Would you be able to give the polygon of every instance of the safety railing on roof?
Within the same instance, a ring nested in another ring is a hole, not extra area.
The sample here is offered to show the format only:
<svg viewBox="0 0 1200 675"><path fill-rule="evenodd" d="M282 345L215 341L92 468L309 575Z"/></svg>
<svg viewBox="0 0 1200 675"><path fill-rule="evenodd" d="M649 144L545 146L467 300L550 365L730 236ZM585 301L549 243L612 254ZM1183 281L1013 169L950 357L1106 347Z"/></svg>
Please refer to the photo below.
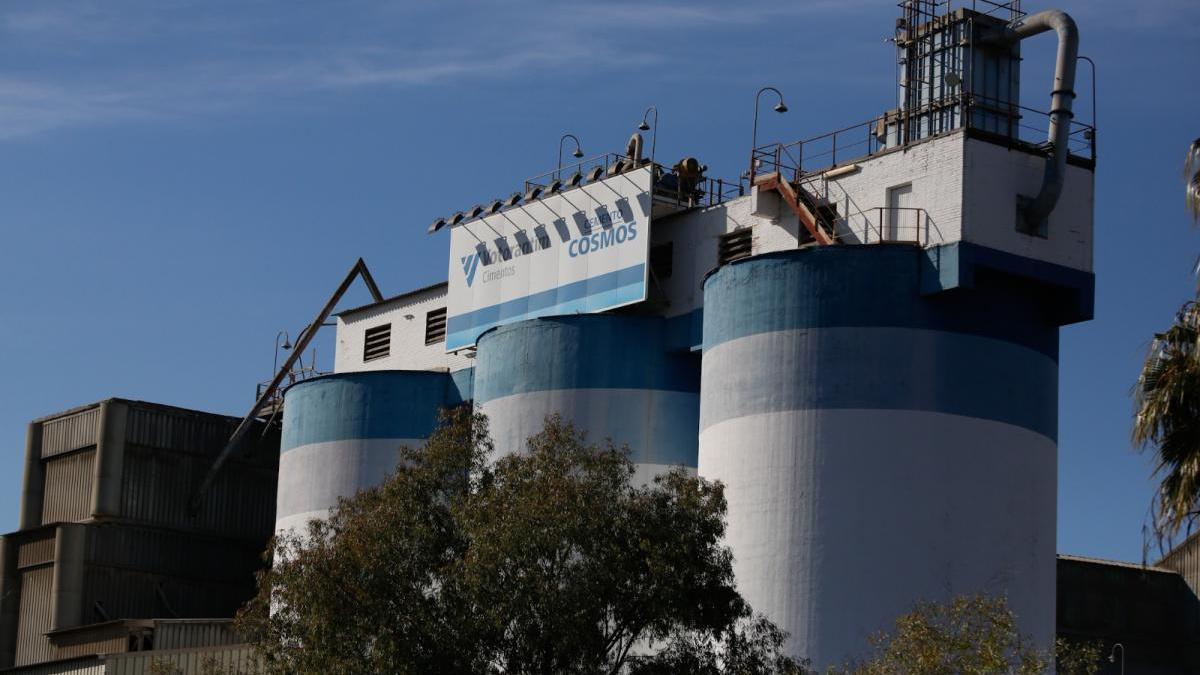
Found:
<svg viewBox="0 0 1200 675"><path fill-rule="evenodd" d="M752 186L756 175L778 172L794 183L804 176L868 158L883 152L945 134L966 127L995 141L1037 152L1049 151L1047 136L1049 112L973 95L963 95L941 99L915 111L893 112L853 125L817 136L787 144L775 143L753 148L748 178ZM1068 147L1070 155L1095 161L1096 128L1072 119ZM916 134L911 127L931 117L932 110L956 108L957 121L944 132Z"/></svg>
<svg viewBox="0 0 1200 675"><path fill-rule="evenodd" d="M834 238L838 243L847 244L907 243L924 246L931 242L930 221L927 211L923 208L901 207L872 207L856 213L846 215L836 226L837 233Z"/></svg>
<svg viewBox="0 0 1200 675"><path fill-rule="evenodd" d="M527 179L524 183L524 195L534 198L545 196L652 165L649 159L634 160L628 156L611 153L606 153L565 165L560 168ZM676 170L653 162L654 174L653 196L658 201L674 202L682 208L713 206L745 194L744 185L739 181L729 181L717 178L681 176Z"/></svg>

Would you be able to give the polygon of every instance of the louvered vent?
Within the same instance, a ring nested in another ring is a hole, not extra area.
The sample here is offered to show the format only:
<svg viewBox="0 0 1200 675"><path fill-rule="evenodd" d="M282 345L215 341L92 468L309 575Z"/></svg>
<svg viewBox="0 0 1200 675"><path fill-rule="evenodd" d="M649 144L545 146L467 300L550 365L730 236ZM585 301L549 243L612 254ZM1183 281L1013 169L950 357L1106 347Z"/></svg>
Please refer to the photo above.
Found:
<svg viewBox="0 0 1200 675"><path fill-rule="evenodd" d="M363 357L364 362L382 358L388 356L390 352L391 330L391 323L386 324L367 329L365 333Z"/></svg>
<svg viewBox="0 0 1200 675"><path fill-rule="evenodd" d="M430 345L439 343L444 341L446 337L446 308L440 308L438 309L429 311L426 316L425 344Z"/></svg>
<svg viewBox="0 0 1200 675"><path fill-rule="evenodd" d="M719 240L718 249L719 266L736 260L750 256L752 248L752 229L746 228L722 235Z"/></svg>

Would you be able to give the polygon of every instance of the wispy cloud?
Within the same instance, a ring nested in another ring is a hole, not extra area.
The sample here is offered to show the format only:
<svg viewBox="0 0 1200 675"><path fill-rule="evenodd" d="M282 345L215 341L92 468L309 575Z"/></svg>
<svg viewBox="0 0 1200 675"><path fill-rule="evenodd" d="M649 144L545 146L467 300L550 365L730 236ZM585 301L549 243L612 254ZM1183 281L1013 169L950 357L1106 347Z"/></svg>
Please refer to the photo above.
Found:
<svg viewBox="0 0 1200 675"><path fill-rule="evenodd" d="M876 16L891 10L891 0L834 0L721 2L705 0L595 3L581 4L463 0L421 4L349 0L329 6L269 0L215 3L180 0L132 0L119 5L89 0L73 2L11 0L0 8L0 140L24 137L67 127L149 119L170 119L251 107L284 97L334 90L429 87L515 79L557 67L620 70L711 56L710 45L734 32L747 48L787 41L796 59L806 44L780 27L795 26L794 35L842 25L864 11ZM1161 25L1185 13L1195 17L1194 0L1150 0L1119 10L1112 0L1084 3L1065 0L1071 10L1097 22L1118 20L1141 27Z"/></svg>

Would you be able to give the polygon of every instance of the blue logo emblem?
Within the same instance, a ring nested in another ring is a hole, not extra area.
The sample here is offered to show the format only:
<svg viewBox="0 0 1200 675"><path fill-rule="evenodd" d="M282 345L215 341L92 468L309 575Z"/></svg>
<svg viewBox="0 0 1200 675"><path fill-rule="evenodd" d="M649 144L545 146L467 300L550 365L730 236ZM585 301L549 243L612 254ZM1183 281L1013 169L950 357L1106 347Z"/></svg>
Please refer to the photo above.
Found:
<svg viewBox="0 0 1200 675"><path fill-rule="evenodd" d="M471 287L478 266L479 258L477 254L471 254L460 258L468 287Z"/></svg>

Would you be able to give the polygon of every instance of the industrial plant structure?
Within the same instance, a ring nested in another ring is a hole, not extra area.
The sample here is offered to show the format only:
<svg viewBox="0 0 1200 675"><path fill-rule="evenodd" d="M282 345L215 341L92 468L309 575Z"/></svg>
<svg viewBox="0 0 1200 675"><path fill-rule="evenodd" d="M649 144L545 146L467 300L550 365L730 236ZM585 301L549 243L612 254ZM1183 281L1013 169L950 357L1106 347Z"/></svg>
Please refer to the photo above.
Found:
<svg viewBox="0 0 1200 675"><path fill-rule="evenodd" d="M1092 245L1095 130L1072 116L1078 35L1071 18L1055 10L1026 16L1013 1L950 10L944 2L908 1L897 24L898 106L868 121L805 141L754 147L742 180L717 181L695 157L665 167L643 153L643 137L635 133L624 153L586 159L529 180L514 194L435 220L430 232L449 231L448 281L339 314L335 373L292 386L285 396L277 529L323 515L343 496L376 483L395 465L400 444L419 445L434 429L438 408L470 400L488 415L498 453L518 453L548 414L559 413L592 435L629 445L641 481L680 464L727 486L729 538L740 592L791 634L789 649L823 667L862 652L867 638L921 599L938 600L962 593L1006 594L1025 631L1047 646L1055 633L1055 536L1059 327L1092 318ZM1018 101L1022 40L1048 31L1059 46L1055 63L1025 63L1055 73L1048 112L1037 112Z"/></svg>
<svg viewBox="0 0 1200 675"><path fill-rule="evenodd" d="M1056 573L1069 636L1095 637L1137 628L1095 621L1136 601L1097 610L1096 578L1144 584L1187 616L1196 606L1177 573L1158 568L1133 568L1055 555L1059 327L1093 317L1092 237L1096 130L1073 116L1078 35L1071 17L1055 10L1026 15L1017 2L951 3L905 0L896 28L898 106L863 122L806 140L750 147L745 173L733 180L714 179L694 156L663 166L635 132L624 152L583 159L526 181L517 192L435 220L428 232L450 237L447 280L384 300L360 260L239 425L211 420L222 443L191 454L157 422L134 423L143 404L111 402L34 424L20 531L5 538L4 584L21 590L0 604L0 666L63 657L61 638L117 611L121 617L198 616L226 599L174 593L170 575L121 610L101 592L89 553L109 531L154 527L179 540L180 565L199 554L203 536L264 541L259 500L277 490L263 478L275 465L247 446L270 411L283 410L274 531L297 529L394 470L401 445L419 446L432 434L442 408L470 402L488 415L497 454L519 453L549 414L561 414L590 435L629 446L640 482L680 465L727 486L728 534L739 589L752 606L790 632L788 650L822 667L862 653L869 637L920 600L944 600L958 594L1005 594L1023 631L1048 647L1056 633ZM334 372L283 386L297 357L359 274L376 302L338 314ZM1025 62L1054 73L1047 113L1020 102L1021 40L1044 33L1059 43L1054 63ZM190 462L186 477L138 463L144 438L161 438L159 455ZM209 579L207 588L243 583L250 549L231 547L230 579ZM87 414L104 421L64 436L47 428Z"/></svg>
<svg viewBox="0 0 1200 675"><path fill-rule="evenodd" d="M110 399L33 421L29 426L19 530L0 539L0 668L15 667L22 672L107 672L98 655L109 655L111 663L140 663L143 672L150 653L167 661L212 654L204 649L239 642L228 626L235 611L254 594L254 574L261 566L261 553L272 531L279 443L278 431L257 422L252 440L242 445L197 511L189 509L189 498L238 423L238 419L134 400ZM248 654L221 654L220 658L248 658Z"/></svg>

